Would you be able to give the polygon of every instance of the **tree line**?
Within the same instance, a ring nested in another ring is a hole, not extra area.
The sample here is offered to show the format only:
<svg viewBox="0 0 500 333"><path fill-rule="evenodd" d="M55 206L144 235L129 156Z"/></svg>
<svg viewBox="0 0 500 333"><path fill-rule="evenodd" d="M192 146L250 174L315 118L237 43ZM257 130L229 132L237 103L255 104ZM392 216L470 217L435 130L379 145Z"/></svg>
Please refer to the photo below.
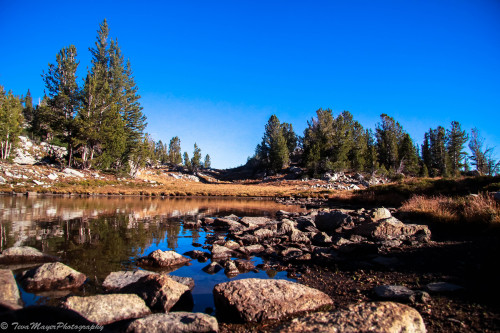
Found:
<svg viewBox="0 0 500 333"><path fill-rule="evenodd" d="M454 177L471 170L471 165L480 175L494 175L500 173L500 162L494 159L493 148L484 147L484 141L478 129L474 127L469 136L458 121L453 121L448 129L440 126L425 133L423 144L417 145L397 120L383 113L374 130L364 128L349 111L344 111L335 117L330 109L318 109L315 116L307 124L302 137L296 135L291 124L281 123L276 115L272 115L265 126L262 142L257 145L255 153L246 164L256 171L279 172L293 164L303 167L310 176L317 177L327 172L363 172L393 177L400 175L430 177ZM467 142L470 150L470 155L465 149Z"/></svg>
<svg viewBox="0 0 500 333"><path fill-rule="evenodd" d="M184 166L195 172L202 167L210 167L210 156L206 155L205 160L201 162L201 149L195 144L192 159L184 152L184 162L180 156L180 138L173 137L167 150L162 141L156 142L144 131L147 124L129 60L125 61L117 39L110 39L107 21L105 20L100 24L94 46L89 48L92 58L90 67L82 84L78 84L77 71L79 64L76 47L72 45L62 48L56 56L56 63L49 63L48 69L41 74L45 85L45 95L42 101L34 107L30 91L23 97L17 97L0 86L0 127L1 159L9 158L23 129L31 138L66 147L67 155L65 163L69 166L86 169L117 170L133 173L140 167L149 164L167 163Z"/></svg>

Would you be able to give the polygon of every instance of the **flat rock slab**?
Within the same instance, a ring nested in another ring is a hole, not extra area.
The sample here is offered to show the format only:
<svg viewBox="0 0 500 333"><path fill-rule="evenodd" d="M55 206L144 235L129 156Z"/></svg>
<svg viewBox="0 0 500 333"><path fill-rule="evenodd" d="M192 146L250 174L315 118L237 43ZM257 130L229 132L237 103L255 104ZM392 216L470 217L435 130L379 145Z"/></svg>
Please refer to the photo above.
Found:
<svg viewBox="0 0 500 333"><path fill-rule="evenodd" d="M152 272L144 270L139 270L137 271L125 271L111 272L105 279L103 283L103 287L106 291L113 292L118 292L127 286L138 281L140 279L145 276L152 275L150 274L158 275L159 273ZM186 285L190 290L194 290L194 279L187 277L182 277L164 274L179 283Z"/></svg>
<svg viewBox="0 0 500 333"><path fill-rule="evenodd" d="M175 281L167 275L151 274L141 278L135 282L128 285L120 290L121 293L130 294L135 294L142 298L148 307L152 309L167 312L177 303L184 294L190 290L188 286Z"/></svg>
<svg viewBox="0 0 500 333"><path fill-rule="evenodd" d="M16 264L52 262L60 261L57 257L56 257L45 254L41 252L37 249L31 247L24 246L20 247L12 247L4 250L0 255L0 264Z"/></svg>
<svg viewBox="0 0 500 333"><path fill-rule="evenodd" d="M221 283L215 286L213 291L215 304L218 314L225 318L235 321L252 322L259 322L267 320L278 320L294 314L306 311L313 311L326 306L330 306L334 303L329 296L318 290L296 283L284 280L274 280L250 278L246 279Z"/></svg>
<svg viewBox="0 0 500 333"><path fill-rule="evenodd" d="M174 312L166 314L155 314L133 321L128 327L126 333L164 333L199 332L218 332L218 321L212 316L201 313L179 312Z"/></svg>
<svg viewBox="0 0 500 333"><path fill-rule="evenodd" d="M426 289L431 292L454 292L465 289L463 287L458 285L446 282L433 282L435 283L430 283L426 285Z"/></svg>
<svg viewBox="0 0 500 333"><path fill-rule="evenodd" d="M108 295L101 295L85 297L80 297L76 296L70 297L64 302L62 306L67 309L73 310L88 320L102 326L116 322L121 320L139 318L149 315L151 311L146 305L143 299L136 295L130 294L110 294Z"/></svg>
<svg viewBox="0 0 500 333"><path fill-rule="evenodd" d="M19 292L16 281L13 274L11 270L4 269L0 269L0 305L7 308L11 310L16 310L22 308L23 304Z"/></svg>
<svg viewBox="0 0 500 333"><path fill-rule="evenodd" d="M261 226L266 224L270 222L271 220L270 218L264 217L244 217L240 219L240 223L248 227L252 225L256 225Z"/></svg>
<svg viewBox="0 0 500 333"><path fill-rule="evenodd" d="M23 272L19 278L21 284L26 291L41 291L64 290L78 288L85 282L86 276L70 267L59 262L47 263L33 269Z"/></svg>
<svg viewBox="0 0 500 333"><path fill-rule="evenodd" d="M188 263L190 259L179 254L174 251L168 251L156 250L147 256L139 258L136 262L140 265L156 267L162 267L179 266Z"/></svg>
<svg viewBox="0 0 500 333"><path fill-rule="evenodd" d="M426 329L422 318L416 310L406 305L392 302L374 302L372 303L362 303L350 306L347 310L343 310L336 312L322 312L314 313L295 319L279 328L277 332L314 332L337 333L343 332L350 333L364 332L397 333L403 332L408 333L425 333Z"/></svg>

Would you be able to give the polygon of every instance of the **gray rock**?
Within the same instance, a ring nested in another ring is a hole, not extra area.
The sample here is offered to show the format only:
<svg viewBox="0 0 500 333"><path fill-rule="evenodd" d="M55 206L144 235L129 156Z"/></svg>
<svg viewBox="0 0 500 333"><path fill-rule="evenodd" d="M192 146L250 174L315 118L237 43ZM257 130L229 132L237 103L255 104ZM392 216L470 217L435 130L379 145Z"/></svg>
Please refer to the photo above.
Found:
<svg viewBox="0 0 500 333"><path fill-rule="evenodd" d="M214 274L218 272L223 268L220 264L216 262L213 262L203 268L201 269L205 272L209 274Z"/></svg>
<svg viewBox="0 0 500 333"><path fill-rule="evenodd" d="M224 264L224 272L227 276L232 277L236 276L236 275L240 274L239 270L236 265L234 261L230 260L226 260Z"/></svg>
<svg viewBox="0 0 500 333"><path fill-rule="evenodd" d="M250 261L248 260L238 259L234 261L236 266L240 272L247 272L255 270L255 265Z"/></svg>
<svg viewBox="0 0 500 333"><path fill-rule="evenodd" d="M51 262L60 261L56 257L45 254L34 248L25 246L20 247L12 247L4 250L0 256L0 264L16 264L23 263L21 264L30 263L36 263Z"/></svg>
<svg viewBox="0 0 500 333"><path fill-rule="evenodd" d="M271 219L266 217L244 217L240 219L240 223L248 227L248 226L252 225L256 225L260 226L265 225L271 221Z"/></svg>
<svg viewBox="0 0 500 333"><path fill-rule="evenodd" d="M325 307L330 306L334 303L329 296L318 290L296 283L284 280L259 279L251 278L241 280L233 281L217 284L214 288L214 299L218 314L231 320L240 320L246 322L260 322L266 320L278 320L293 314L305 311L313 311Z"/></svg>
<svg viewBox="0 0 500 333"><path fill-rule="evenodd" d="M375 240L380 241L391 239L408 239L413 238L421 242L426 242L430 241L431 233L427 225L406 224L393 217L375 222L364 224L354 228L352 233L371 238Z"/></svg>
<svg viewBox="0 0 500 333"><path fill-rule="evenodd" d="M20 296L16 281L13 274L11 270L4 269L0 269L0 305L3 307L7 307L8 309L15 310L22 308L23 304L22 300Z"/></svg>
<svg viewBox="0 0 500 333"><path fill-rule="evenodd" d="M63 290L77 288L81 286L85 281L87 276L59 262L47 263L33 269L23 272L19 279L21 284L26 291L34 291Z"/></svg>
<svg viewBox="0 0 500 333"><path fill-rule="evenodd" d="M85 174L76 170L68 168L65 168L62 172L66 174L66 175L78 177L82 178L85 177Z"/></svg>
<svg viewBox="0 0 500 333"><path fill-rule="evenodd" d="M242 247L241 247L237 250L245 255L249 255L256 254L263 252L265 249L262 245L258 244L257 244L253 245L250 245Z"/></svg>
<svg viewBox="0 0 500 333"><path fill-rule="evenodd" d="M219 259L230 258L233 254L233 250L230 249L224 246L223 246L215 244L212 247L211 251L212 253L211 255L212 259Z"/></svg>
<svg viewBox="0 0 500 333"><path fill-rule="evenodd" d="M371 213L370 216L373 222L374 222L392 217L392 216L389 210L385 208L376 208L378 209L374 209Z"/></svg>
<svg viewBox="0 0 500 333"><path fill-rule="evenodd" d="M317 228L321 231L330 232L334 232L338 228L344 226L348 226L352 224L352 218L350 215L343 213L339 211L334 211L329 213L321 212L316 216L315 220L315 224Z"/></svg>
<svg viewBox="0 0 500 333"><path fill-rule="evenodd" d="M239 248L240 246L239 244L234 241L230 240L226 241L223 245L223 246L228 248L232 250L235 250Z"/></svg>
<svg viewBox="0 0 500 333"><path fill-rule="evenodd" d="M232 219L226 218L216 218L213 223L212 225L216 227L219 227L226 228L232 231L237 230L244 228L244 226L240 223Z"/></svg>
<svg viewBox="0 0 500 333"><path fill-rule="evenodd" d="M173 280L188 287L191 292L194 289L195 283L193 278L187 277L183 277L172 275L166 275L168 276Z"/></svg>
<svg viewBox="0 0 500 333"><path fill-rule="evenodd" d="M126 319L140 318L151 314L150 310L146 305L143 299L136 295L130 294L111 294L107 295L102 295L83 297L73 296L68 298L62 305L62 307L76 312L88 320L102 326Z"/></svg>
<svg viewBox="0 0 500 333"><path fill-rule="evenodd" d="M0 184L5 184L6 182L6 181L1 175L0 177Z"/></svg>
<svg viewBox="0 0 500 333"><path fill-rule="evenodd" d="M199 262L203 262L207 261L210 256L210 254L206 252L198 250L193 250L185 253L183 254L186 256L190 257L190 258L198 260Z"/></svg>
<svg viewBox="0 0 500 333"><path fill-rule="evenodd" d="M446 282L433 282L435 283L431 283L427 284L426 289L431 292L453 292L465 289L463 287L458 285Z"/></svg>
<svg viewBox="0 0 500 333"><path fill-rule="evenodd" d="M129 333L161 333L194 332L218 332L218 323L215 317L201 313L179 312L173 312L166 314L160 313L151 315L134 321L129 325L126 332Z"/></svg>
<svg viewBox="0 0 500 333"><path fill-rule="evenodd" d="M402 332L409 333L425 333L426 329L422 318L416 310L406 305L390 302L375 302L371 303L362 303L349 306L348 310L343 310L336 312L322 312L314 313L297 318L279 328L278 332L313 332L336 333L344 332L348 333L367 332L373 332L396 333Z"/></svg>
<svg viewBox="0 0 500 333"><path fill-rule="evenodd" d="M119 291L122 293L127 294L135 294L142 298L150 309L167 312L177 303L184 294L190 290L188 286L175 281L167 275L155 274L151 274L141 278L137 281L128 285Z"/></svg>
<svg viewBox="0 0 500 333"><path fill-rule="evenodd" d="M396 285L384 285L382 286L378 286L374 288L374 292L379 299L400 302L409 302L413 303L418 302L426 302L430 300L430 296L426 292L418 291L414 291L404 286Z"/></svg>
<svg viewBox="0 0 500 333"><path fill-rule="evenodd" d="M316 233L312 240L313 242L314 243L320 245L325 245L330 244L332 243L332 239L329 235L324 232L320 232Z"/></svg>
<svg viewBox="0 0 500 333"><path fill-rule="evenodd" d="M103 287L106 291L113 292L119 292L125 287L131 284L136 282L143 277L153 274L154 275L158 275L158 273L142 270L136 271L125 271L111 272L105 279L103 283ZM169 277L175 281L182 284L186 285L191 291L194 287L194 281L192 278L175 276L174 275L162 274Z"/></svg>
<svg viewBox="0 0 500 333"><path fill-rule="evenodd" d="M179 254L174 251L168 251L156 250L145 257L139 258L137 261L139 265L158 267L162 267L177 266L183 265L189 262L191 260Z"/></svg>
<svg viewBox="0 0 500 333"><path fill-rule="evenodd" d="M254 232L253 235L258 238L259 241L261 241L267 238L270 238L274 236L275 234L274 232L268 229L264 228L260 229L259 229Z"/></svg>

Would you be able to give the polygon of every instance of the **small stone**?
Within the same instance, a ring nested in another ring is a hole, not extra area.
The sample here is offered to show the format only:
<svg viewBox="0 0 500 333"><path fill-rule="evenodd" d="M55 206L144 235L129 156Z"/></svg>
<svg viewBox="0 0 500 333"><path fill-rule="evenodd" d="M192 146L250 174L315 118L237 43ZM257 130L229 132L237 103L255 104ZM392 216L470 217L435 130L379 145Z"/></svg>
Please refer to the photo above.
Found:
<svg viewBox="0 0 500 333"><path fill-rule="evenodd" d="M203 268L201 269L205 272L209 274L214 274L218 272L224 268L217 262L213 262Z"/></svg>

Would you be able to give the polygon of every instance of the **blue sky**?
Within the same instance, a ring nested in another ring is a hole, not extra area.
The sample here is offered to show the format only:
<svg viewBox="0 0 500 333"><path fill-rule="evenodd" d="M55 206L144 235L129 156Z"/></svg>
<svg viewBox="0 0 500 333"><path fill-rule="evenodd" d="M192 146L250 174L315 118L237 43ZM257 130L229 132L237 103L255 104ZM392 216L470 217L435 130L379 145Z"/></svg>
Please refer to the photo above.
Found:
<svg viewBox="0 0 500 333"><path fill-rule="evenodd" d="M156 140L167 142L176 135L181 138L182 149L191 155L196 141L204 153L210 153L213 167L226 168L244 164L260 141L268 118L274 113L282 121L291 123L300 135L318 108L331 108L335 114L348 109L366 128L374 128L381 113L391 114L420 145L425 131L441 125L447 128L452 120L458 120L464 129L479 128L488 146L495 147L496 155L500 156L500 0L459 1L207 1L20 1L0 0L0 31L2 35L2 50L0 54L0 84L21 96L29 88L36 102L43 94L43 82L40 76L62 47L75 44L80 62L79 77L82 81L90 64L89 48L94 43L99 23L106 18L110 27L110 35L118 40L125 57L130 59L148 122L147 130Z"/></svg>

